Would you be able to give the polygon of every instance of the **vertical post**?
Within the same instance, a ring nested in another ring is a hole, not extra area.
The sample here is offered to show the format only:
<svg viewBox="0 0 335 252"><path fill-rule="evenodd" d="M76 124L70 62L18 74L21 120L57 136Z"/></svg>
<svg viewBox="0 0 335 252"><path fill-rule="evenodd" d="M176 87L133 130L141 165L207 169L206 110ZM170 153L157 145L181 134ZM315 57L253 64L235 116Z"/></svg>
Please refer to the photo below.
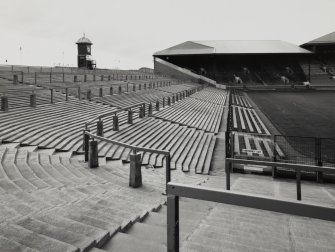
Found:
<svg viewBox="0 0 335 252"><path fill-rule="evenodd" d="M4 94L5 95L1 96L1 111L8 111L8 97Z"/></svg>
<svg viewBox="0 0 335 252"><path fill-rule="evenodd" d="M148 115L151 116L152 114L152 104L150 101L148 111Z"/></svg>
<svg viewBox="0 0 335 252"><path fill-rule="evenodd" d="M130 153L130 168L129 185L130 187L135 188L142 186L141 166L141 155L139 152L137 155L135 150L131 155Z"/></svg>
<svg viewBox="0 0 335 252"><path fill-rule="evenodd" d="M119 86L119 94L123 93L122 92L122 88L123 87ZM127 93L128 91L128 83L127 85Z"/></svg>
<svg viewBox="0 0 335 252"><path fill-rule="evenodd" d="M174 195L168 195L167 200L167 251L170 252L179 252L179 197Z"/></svg>
<svg viewBox="0 0 335 252"><path fill-rule="evenodd" d="M18 84L18 75L13 75L13 84Z"/></svg>
<svg viewBox="0 0 335 252"><path fill-rule="evenodd" d="M84 82L87 82L87 75L85 73L84 78Z"/></svg>
<svg viewBox="0 0 335 252"><path fill-rule="evenodd" d="M65 80L65 73L63 71L62 76L62 81L64 84Z"/></svg>
<svg viewBox="0 0 335 252"><path fill-rule="evenodd" d="M166 195L167 193L167 185L171 180L171 168L170 164L171 158L170 154L169 154L165 156L166 160Z"/></svg>
<svg viewBox="0 0 335 252"><path fill-rule="evenodd" d="M81 100L81 90L79 86L78 89L78 99Z"/></svg>
<svg viewBox="0 0 335 252"><path fill-rule="evenodd" d="M104 134L103 121L101 121L100 117L99 120L97 123L97 134L98 136L102 136L103 138Z"/></svg>
<svg viewBox="0 0 335 252"><path fill-rule="evenodd" d="M66 101L68 101L68 88L65 89L66 97Z"/></svg>
<svg viewBox="0 0 335 252"><path fill-rule="evenodd" d="M49 76L49 80L51 84L52 82L52 72L50 72Z"/></svg>
<svg viewBox="0 0 335 252"><path fill-rule="evenodd" d="M308 68L308 80L311 84L311 72L310 61L309 59Z"/></svg>
<svg viewBox="0 0 335 252"><path fill-rule="evenodd" d="M301 170L299 169L297 170L296 171L296 180L297 196L297 200L299 200L300 202L301 198Z"/></svg>
<svg viewBox="0 0 335 252"><path fill-rule="evenodd" d="M144 102L142 106L141 106L143 109L143 117L145 117L146 113L146 105Z"/></svg>
<svg viewBox="0 0 335 252"><path fill-rule="evenodd" d="M144 84L144 90L148 89L147 88L147 84L145 82Z"/></svg>
<svg viewBox="0 0 335 252"><path fill-rule="evenodd" d="M51 93L51 101L50 101L52 105L53 101L53 89L50 89Z"/></svg>
<svg viewBox="0 0 335 252"><path fill-rule="evenodd" d="M129 109L128 112L128 124L132 124L133 122L133 113L131 109ZM141 110L140 113L141 115Z"/></svg>
<svg viewBox="0 0 335 252"><path fill-rule="evenodd" d="M96 81L96 76L97 75L93 74L93 81Z"/></svg>
<svg viewBox="0 0 335 252"><path fill-rule="evenodd" d="M99 167L98 154L98 142L96 140L93 140L89 141L89 168L95 168Z"/></svg>
<svg viewBox="0 0 335 252"><path fill-rule="evenodd" d="M84 152L85 162L88 162L89 156L89 144L90 136L86 134L86 131L89 132L89 130L84 130L83 133L83 148Z"/></svg>
<svg viewBox="0 0 335 252"><path fill-rule="evenodd" d="M227 161L226 161L225 165L226 179L226 190L230 190L230 167L232 166L231 162Z"/></svg>
<svg viewBox="0 0 335 252"><path fill-rule="evenodd" d="M138 89L141 90L141 84L140 82Z"/></svg>
<svg viewBox="0 0 335 252"><path fill-rule="evenodd" d="M35 108L36 106L36 95L37 94L33 93L30 95L30 106Z"/></svg>
<svg viewBox="0 0 335 252"><path fill-rule="evenodd" d="M76 83L77 81L77 75L74 75L73 82Z"/></svg>
<svg viewBox="0 0 335 252"><path fill-rule="evenodd" d="M101 86L99 89L99 97L103 97L103 88Z"/></svg>
<svg viewBox="0 0 335 252"><path fill-rule="evenodd" d="M322 139L320 138L315 138L316 144L316 158L317 166L322 166ZM321 171L316 171L316 178L318 183L322 183L323 181L323 172Z"/></svg>
<svg viewBox="0 0 335 252"><path fill-rule="evenodd" d="M162 105L163 109L165 106L165 98L163 96Z"/></svg>
<svg viewBox="0 0 335 252"><path fill-rule="evenodd" d="M277 137L278 136L274 135L273 140L273 157L272 157L274 164L277 160L276 157L276 147ZM276 178L276 169L277 169L275 165L272 168L272 178Z"/></svg>
<svg viewBox="0 0 335 252"><path fill-rule="evenodd" d="M113 87L111 85L110 90L110 95L113 95Z"/></svg>
<svg viewBox="0 0 335 252"><path fill-rule="evenodd" d="M36 86L37 83L37 72L35 72L34 75L34 82Z"/></svg>
<svg viewBox="0 0 335 252"><path fill-rule="evenodd" d="M21 75L22 79L21 77L21 82L23 85L24 81L24 72L22 70Z"/></svg>
<svg viewBox="0 0 335 252"><path fill-rule="evenodd" d="M168 97L167 104L169 106L171 106L171 99L172 98Z"/></svg>
<svg viewBox="0 0 335 252"><path fill-rule="evenodd" d="M119 129L118 116L115 114L113 117L113 131L118 131Z"/></svg>
<svg viewBox="0 0 335 252"><path fill-rule="evenodd" d="M157 100L156 103L156 111L159 111L159 100Z"/></svg>
<svg viewBox="0 0 335 252"><path fill-rule="evenodd" d="M91 101L91 91L89 88L87 91L87 100L90 101Z"/></svg>

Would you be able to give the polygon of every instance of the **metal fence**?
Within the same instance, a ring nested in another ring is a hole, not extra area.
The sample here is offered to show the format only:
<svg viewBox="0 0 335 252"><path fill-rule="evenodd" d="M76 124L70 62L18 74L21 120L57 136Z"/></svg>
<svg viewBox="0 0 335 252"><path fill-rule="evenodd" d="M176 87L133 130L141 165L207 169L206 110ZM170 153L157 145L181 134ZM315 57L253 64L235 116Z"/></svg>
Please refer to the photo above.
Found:
<svg viewBox="0 0 335 252"><path fill-rule="evenodd" d="M328 166L335 167L335 139L329 138L304 137L298 136L294 136L274 135L274 161L294 163L298 163L314 165L321 166Z"/></svg>

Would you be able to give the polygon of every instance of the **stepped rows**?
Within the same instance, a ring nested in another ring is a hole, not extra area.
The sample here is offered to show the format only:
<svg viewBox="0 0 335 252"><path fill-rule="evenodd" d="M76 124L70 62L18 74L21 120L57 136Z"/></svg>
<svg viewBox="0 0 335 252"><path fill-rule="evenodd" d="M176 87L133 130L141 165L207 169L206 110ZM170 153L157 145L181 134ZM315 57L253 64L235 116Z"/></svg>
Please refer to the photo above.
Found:
<svg viewBox="0 0 335 252"><path fill-rule="evenodd" d="M276 151L274 148L273 140L269 138L261 137L253 135L243 134L235 132L233 135L234 139L234 155L236 158L241 157L245 157L249 158L251 157L255 158L268 159L272 159L274 155L274 151L275 151L279 158L283 158L285 156L283 152L280 147L276 143ZM244 150L253 150L253 152L248 152Z"/></svg>
<svg viewBox="0 0 335 252"><path fill-rule="evenodd" d="M190 90L199 86L196 84L177 84L179 85L174 85L167 87L160 87L156 89L144 90L143 86L140 91L129 93L123 93L119 95L108 96L95 98L94 101L99 102L113 106L121 108L128 107L132 105L137 103L141 103L145 102L147 104L152 103L158 101L162 106L163 102L163 98L165 98L165 104L167 104L167 97L171 96L170 92L165 91L161 90L165 88L177 89L183 91Z"/></svg>
<svg viewBox="0 0 335 252"><path fill-rule="evenodd" d="M197 99L209 102L223 106L228 106L228 104L226 104L227 100L227 92L219 89L208 87L202 90L203 91L191 95L191 97Z"/></svg>
<svg viewBox="0 0 335 252"><path fill-rule="evenodd" d="M249 133L263 134L270 135L269 131L258 115L254 109L247 108L238 106L231 106L232 114L233 125L233 129L237 131Z"/></svg>
<svg viewBox="0 0 335 252"><path fill-rule="evenodd" d="M85 101L76 101L57 103L58 104L40 106L33 108L23 108L15 109L10 112L0 114L1 118L0 125L0 138L5 141L10 142L19 142L26 145L37 145L41 148L54 148L58 150L67 151L71 150L75 151L81 148L83 139L82 134L84 123L99 114L115 111L117 109ZM124 125L127 121L127 112L119 112L119 119L120 125ZM138 118L138 114L134 113L134 119ZM112 125L110 118L109 120L109 125Z"/></svg>
<svg viewBox="0 0 335 252"><path fill-rule="evenodd" d="M113 234L126 229L136 221L141 220L152 210L158 210L165 201L161 193L165 188L165 173L144 169L142 173L144 186L135 190L128 187L129 167L115 161L110 165L102 165L97 169L89 169L76 159L71 159L53 155L51 156L34 152L29 152L24 148L9 148L5 145L0 145L0 247L2 251L88 251L95 246L99 247L108 241ZM176 181L184 181L188 183L198 183L199 179L185 175L181 173L172 177Z"/></svg>
<svg viewBox="0 0 335 252"><path fill-rule="evenodd" d="M105 132L104 136L120 142L126 143L137 146L157 149L166 150L171 152L171 169L180 169L184 171L193 171L197 173L209 174L210 164L215 144L216 138L213 133L207 133L201 130L184 126L180 126L174 123L153 118L147 118L123 129L117 132L113 131ZM129 162L131 150L130 149L104 142L100 142L98 146L99 148L99 156L104 156L108 159L118 160L120 159L125 162ZM152 165L155 167L160 167L165 166L165 156L151 153L142 153L142 165Z"/></svg>
<svg viewBox="0 0 335 252"><path fill-rule="evenodd" d="M164 110L154 114L155 117L174 122L179 124L184 125L198 129L204 130L208 132L218 133L224 109L224 105L219 105L225 103L226 96L226 92L221 91L217 91L218 95L221 99L216 99L214 98L212 102L207 99L209 91L205 89L195 94L195 97L192 95L188 97L180 102Z"/></svg>
<svg viewBox="0 0 335 252"><path fill-rule="evenodd" d="M286 156L278 145L274 146L273 140L270 132L265 125L256 111L252 106L248 98L241 92L234 89L231 93L230 120L230 126L233 132L231 136L233 145L232 150L234 158L253 159L258 159L272 161L275 153L279 158L283 158ZM244 169L248 169L252 166L243 165Z"/></svg>

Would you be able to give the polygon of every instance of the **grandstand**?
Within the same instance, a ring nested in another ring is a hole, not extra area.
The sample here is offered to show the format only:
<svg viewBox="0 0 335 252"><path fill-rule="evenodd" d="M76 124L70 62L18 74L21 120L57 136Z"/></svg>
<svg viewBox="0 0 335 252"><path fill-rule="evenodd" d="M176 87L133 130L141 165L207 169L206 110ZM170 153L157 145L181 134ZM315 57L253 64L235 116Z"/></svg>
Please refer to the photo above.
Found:
<svg viewBox="0 0 335 252"><path fill-rule="evenodd" d="M311 106L283 107L279 97L289 93L298 105L321 93L315 88L293 89L287 82L299 85L315 74L331 76L332 72L330 57L325 71L308 58L315 55L305 49L280 41L189 41L155 54L155 73L149 69L125 70L32 67L28 66L0 66L0 95L1 100L0 123L0 251L166 251L172 247L171 233L178 227L179 246L181 251L332 251L334 247L334 156L331 137L325 142L313 142L315 150L296 146L287 136L280 134L282 117L288 115L287 110L297 114L301 107L312 110ZM140 171L141 186L134 186L131 179L134 171ZM171 199L176 200L172 190L181 186L176 204L171 208ZM324 110L328 107L329 94L323 93L325 98L319 106ZM249 86L262 86L266 91L250 91ZM179 212L171 225L171 212L179 207ZM310 179L320 178L320 172L325 183L317 183ZM295 119L308 114L311 123L316 117L306 112ZM326 121L321 119L318 127L329 128L321 125ZM326 129L324 138L331 136ZM320 85L321 80L311 78ZM215 63L208 59L213 56ZM306 125L305 130L313 128ZM326 111L319 112L321 117ZM263 175L272 174L273 178Z"/></svg>

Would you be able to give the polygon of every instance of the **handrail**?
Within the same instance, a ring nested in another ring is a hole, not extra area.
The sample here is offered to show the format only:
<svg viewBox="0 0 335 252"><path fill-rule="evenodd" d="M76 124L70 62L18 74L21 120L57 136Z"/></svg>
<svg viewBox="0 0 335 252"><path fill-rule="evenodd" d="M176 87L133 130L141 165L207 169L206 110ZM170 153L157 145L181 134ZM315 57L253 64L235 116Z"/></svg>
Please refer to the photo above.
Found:
<svg viewBox="0 0 335 252"><path fill-rule="evenodd" d="M226 162L229 163L247 164L263 166L274 166L292 169L296 170L300 170L315 172L315 171L334 172L335 174L335 168L331 167L321 166L310 165L302 164L284 163L282 162L262 161L258 160L238 159L230 158L226 158Z"/></svg>
<svg viewBox="0 0 335 252"><path fill-rule="evenodd" d="M268 166L272 167L273 171L274 171L276 167L280 167L292 169L296 171L296 182L297 200L301 200L301 171L307 171L318 172L316 171L325 172L331 172L335 173L335 168L331 167L320 166L301 164L284 163L280 162L262 161L256 160L238 159L230 158L226 158L226 164L225 168L226 174L226 189L230 191L230 175L232 164L236 163L239 164L248 164L262 166Z"/></svg>
<svg viewBox="0 0 335 252"><path fill-rule="evenodd" d="M93 139L97 139L103 141L114 144L131 149L138 151L149 152L165 155L170 155L170 152L168 151L143 147L138 146L120 142L118 141L109 139L104 137L98 136L89 132L86 131L85 135L86 134L93 138Z"/></svg>
<svg viewBox="0 0 335 252"><path fill-rule="evenodd" d="M156 149L147 148L128 144L109 139L108 139L104 137L98 136L91 133L86 130L84 130L84 141L83 148L85 152L85 162L89 162L89 146L90 136L94 139L96 139L110 143L118 145L131 149L136 153L136 151L151 152L165 155L166 171L166 192L168 183L171 181L171 171L170 166L171 158L170 151L167 151ZM98 155L97 153L96 151L96 155Z"/></svg>
<svg viewBox="0 0 335 252"><path fill-rule="evenodd" d="M101 120L101 118L115 114L119 113L117 112L128 110L135 107L144 106L145 103L143 102L144 103L139 103L134 105L123 108L118 109L113 111L102 114L99 115L85 122L85 127L86 131L88 129L88 125L97 120L97 119Z"/></svg>
<svg viewBox="0 0 335 252"><path fill-rule="evenodd" d="M245 207L294 215L330 221L335 221L335 208L325 206L321 206L309 203L304 203L278 199L265 196L260 196L251 194L230 192L206 187L185 185L184 184L169 182L167 186L167 251L175 252L179 252L179 197L184 197L221 203Z"/></svg>

